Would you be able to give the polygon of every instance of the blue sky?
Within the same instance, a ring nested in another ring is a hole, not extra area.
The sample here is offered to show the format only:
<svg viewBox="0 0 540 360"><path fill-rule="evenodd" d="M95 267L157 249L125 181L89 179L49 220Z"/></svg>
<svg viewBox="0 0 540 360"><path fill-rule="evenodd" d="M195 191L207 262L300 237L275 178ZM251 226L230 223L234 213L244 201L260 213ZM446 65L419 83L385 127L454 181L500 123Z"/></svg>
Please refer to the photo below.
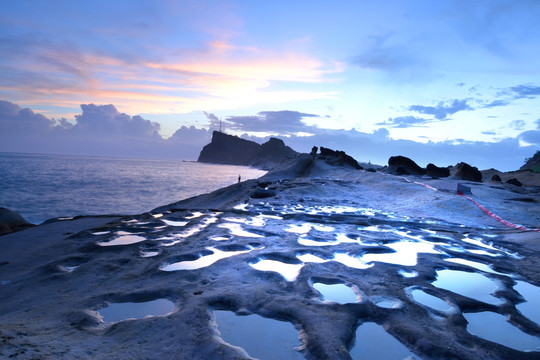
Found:
<svg viewBox="0 0 540 360"><path fill-rule="evenodd" d="M17 1L0 3L0 125L2 129L0 151L27 151L140 156L196 158L201 145L207 143L219 117L228 133L256 137L279 136L298 151L309 151L313 145L341 148L360 160L384 163L390 155L406 155L424 164L451 165L463 160L484 168L516 169L540 147L540 40L540 0L420 1L204 1Z"/></svg>

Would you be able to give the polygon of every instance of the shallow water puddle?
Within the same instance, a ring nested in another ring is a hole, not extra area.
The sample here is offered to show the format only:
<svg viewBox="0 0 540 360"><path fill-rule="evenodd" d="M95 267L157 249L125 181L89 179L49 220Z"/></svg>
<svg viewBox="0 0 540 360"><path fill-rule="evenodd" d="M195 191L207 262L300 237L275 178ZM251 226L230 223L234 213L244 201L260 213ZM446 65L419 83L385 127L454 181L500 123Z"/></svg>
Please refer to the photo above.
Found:
<svg viewBox="0 0 540 360"><path fill-rule="evenodd" d="M330 232L334 231L334 227L326 225L311 223L302 223L300 224L289 224L287 228L284 229L285 231L298 234L306 234L313 229L317 231L324 232Z"/></svg>
<svg viewBox="0 0 540 360"><path fill-rule="evenodd" d="M239 316L230 311L213 310L214 316L221 339L230 345L242 347L251 357L263 360L267 359L270 360L280 359L284 360L293 359L304 359L301 353L296 350L301 344L298 337L298 332L291 323L266 318L256 315Z"/></svg>
<svg viewBox="0 0 540 360"><path fill-rule="evenodd" d="M462 313L468 322L467 331L472 334L487 340L521 351L540 351L540 338L526 334L513 325L506 321L506 317L497 313L487 311L478 313Z"/></svg>
<svg viewBox="0 0 540 360"><path fill-rule="evenodd" d="M260 271L267 271L276 272L280 274L286 280L290 282L295 281L301 269L304 265L303 263L299 264L295 264L285 263L280 261L267 259L262 259L257 262L248 264L253 268Z"/></svg>
<svg viewBox="0 0 540 360"><path fill-rule="evenodd" d="M225 221L236 223L241 223L257 227L263 227L267 224L266 223L263 218L259 216L255 216L248 219L244 218L232 217L227 217L222 219Z"/></svg>
<svg viewBox="0 0 540 360"><path fill-rule="evenodd" d="M109 241L103 241L97 242L98 245L103 246L111 246L128 245L141 242L146 240L146 238L142 236L136 235L129 233L121 231L120 231L118 232L117 233L117 237Z"/></svg>
<svg viewBox="0 0 540 360"><path fill-rule="evenodd" d="M163 316L170 314L174 309L174 303L166 299L158 299L154 301L134 303L130 302L118 303L114 303L105 308L99 309L98 312L106 323L126 320L131 319L140 319L148 317Z"/></svg>
<svg viewBox="0 0 540 360"><path fill-rule="evenodd" d="M160 220L166 224L166 225L176 227L181 227L187 225L188 221L176 221L164 219L162 219Z"/></svg>
<svg viewBox="0 0 540 360"><path fill-rule="evenodd" d="M101 231L97 232L93 232L92 234L97 236L102 235L104 235L110 233L110 231Z"/></svg>
<svg viewBox="0 0 540 360"><path fill-rule="evenodd" d="M377 307L389 309L397 309L402 307L404 303L400 300L389 296L382 296L378 295L380 296L372 296L368 299L373 303L377 306Z"/></svg>
<svg viewBox="0 0 540 360"><path fill-rule="evenodd" d="M366 322L359 326L356 331L356 337L354 346L349 353L352 359L375 359L382 360L411 359L420 359L405 346L384 330L382 326L376 324L371 322Z"/></svg>
<svg viewBox="0 0 540 360"><path fill-rule="evenodd" d="M202 256L195 260L190 260L177 262L165 265L159 268L164 271L191 270L194 270L202 268L207 267L222 259L242 254L248 253L252 251L261 248L255 248L250 246L249 249L244 250L232 251L223 251L216 248L210 247L205 248L213 253Z"/></svg>
<svg viewBox="0 0 540 360"><path fill-rule="evenodd" d="M486 272L496 274L508 276L512 276L511 275L503 273L498 272L492 269L492 268L485 264L474 261L469 260L460 258L446 258L445 261L451 262L464 265L467 266Z"/></svg>
<svg viewBox="0 0 540 360"><path fill-rule="evenodd" d="M400 275L406 278L413 278L418 276L419 275L417 271L411 270L400 269L398 272Z"/></svg>
<svg viewBox="0 0 540 360"><path fill-rule="evenodd" d="M425 253L440 254L440 252L434 249L434 245L430 243L418 242L398 242L384 245L396 251L395 252L389 253L368 253L362 256L362 261L367 263L372 262L382 262L405 266L415 266L417 263L417 259L418 253Z"/></svg>
<svg viewBox="0 0 540 360"><path fill-rule="evenodd" d="M352 288L344 284L327 284L316 282L311 286L315 289L322 295L322 300L342 304L359 302L361 298Z"/></svg>
<svg viewBox="0 0 540 360"><path fill-rule="evenodd" d="M299 260L305 263L324 263L330 261L321 258L315 255L307 253L308 254L300 254L296 256Z"/></svg>
<svg viewBox="0 0 540 360"><path fill-rule="evenodd" d="M476 300L495 305L499 305L505 302L505 300L492 295L495 291L502 287L501 283L495 280L493 280L481 274L470 272L451 270L446 269L444 270L437 270L437 279L432 284L437 287L451 291Z"/></svg>
<svg viewBox="0 0 540 360"><path fill-rule="evenodd" d="M416 302L427 307L444 312L448 312L454 308L447 303L447 302L442 299L432 295L428 294L422 290L416 289L411 291L411 295Z"/></svg>
<svg viewBox="0 0 540 360"><path fill-rule="evenodd" d="M360 258L353 255L351 255L347 253L335 253L333 258L332 261L335 261L340 263L346 266L357 269L367 269L375 265L373 264L368 264L365 262Z"/></svg>
<svg viewBox="0 0 540 360"><path fill-rule="evenodd" d="M218 224L217 227L222 228L228 229L231 234L235 236L244 237L251 237L260 238L264 236L259 234L258 234L247 231L242 228L241 224L237 223L229 223L231 222L227 223Z"/></svg>
<svg viewBox="0 0 540 360"><path fill-rule="evenodd" d="M197 218L205 215L204 213L200 212L191 212L193 213L189 216L185 216L185 219L189 220Z"/></svg>
<svg viewBox="0 0 540 360"><path fill-rule="evenodd" d="M521 294L525 300L525 302L516 305L516 307L521 313L523 315L532 321L540 325L540 288L526 282L522 281L517 281L513 288Z"/></svg>

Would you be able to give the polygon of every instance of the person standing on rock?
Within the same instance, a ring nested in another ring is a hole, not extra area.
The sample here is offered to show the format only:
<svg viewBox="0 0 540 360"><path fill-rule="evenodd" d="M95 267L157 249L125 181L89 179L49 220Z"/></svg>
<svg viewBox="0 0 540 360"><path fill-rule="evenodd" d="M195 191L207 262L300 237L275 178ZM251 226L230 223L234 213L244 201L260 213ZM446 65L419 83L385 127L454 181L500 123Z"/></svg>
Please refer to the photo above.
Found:
<svg viewBox="0 0 540 360"><path fill-rule="evenodd" d="M239 174L238 179L238 183L242 182L241 181L241 177Z"/></svg>

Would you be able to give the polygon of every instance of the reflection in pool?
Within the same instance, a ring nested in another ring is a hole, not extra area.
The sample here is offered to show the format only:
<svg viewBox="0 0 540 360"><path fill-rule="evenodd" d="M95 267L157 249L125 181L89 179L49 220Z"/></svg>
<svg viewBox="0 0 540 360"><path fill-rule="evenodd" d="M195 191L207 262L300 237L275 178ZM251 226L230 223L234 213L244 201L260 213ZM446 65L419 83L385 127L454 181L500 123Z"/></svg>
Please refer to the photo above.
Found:
<svg viewBox="0 0 540 360"><path fill-rule="evenodd" d="M515 306L525 317L535 322L540 326L540 288L538 287L523 281L516 281L516 285L514 285L514 290L518 291L522 295L525 300L526 301Z"/></svg>
<svg viewBox="0 0 540 360"><path fill-rule="evenodd" d="M381 326L371 322L366 322L359 326L356 331L356 337L354 347L349 351L350 355L354 360L367 359L387 360L404 359L420 359L405 346L384 330Z"/></svg>
<svg viewBox="0 0 540 360"><path fill-rule="evenodd" d="M222 259L242 254L248 253L256 249L261 249L249 246L247 250L227 251L223 251L216 248L210 247L205 248L212 253L208 255L204 255L200 257L195 260L189 260L172 263L162 266L160 269L164 271L190 270L194 270L202 268L207 267Z"/></svg>
<svg viewBox="0 0 540 360"><path fill-rule="evenodd" d="M449 312L452 308L447 302L442 299L429 294L420 289L416 289L410 292L414 300L420 304L431 308L437 310L444 312Z"/></svg>
<svg viewBox="0 0 540 360"><path fill-rule="evenodd" d="M336 302L340 304L353 303L360 301L360 296L350 287L344 284L326 284L318 282L313 283L312 287L321 293L324 301Z"/></svg>
<svg viewBox="0 0 540 360"><path fill-rule="evenodd" d="M154 301L134 303L130 302L118 303L114 303L105 308L97 310L105 322L115 322L130 319L141 319L146 317L159 316L164 316L170 314L174 309L174 303L166 299L158 299Z"/></svg>
<svg viewBox="0 0 540 360"><path fill-rule="evenodd" d="M505 300L491 295L502 286L500 283L481 274L476 273L452 270L444 269L446 270L437 270L437 280L432 283L435 286L444 289L490 304L499 305L505 302Z"/></svg>
<svg viewBox="0 0 540 360"><path fill-rule="evenodd" d="M463 315L468 322L467 331L474 335L499 344L521 351L540 351L540 338L529 335L523 332L516 327L507 322L505 316L492 312L487 311L478 313L464 313Z"/></svg>
<svg viewBox="0 0 540 360"><path fill-rule="evenodd" d="M214 316L221 339L229 344L243 348L251 357L263 360L266 359L270 360L279 359L305 359L296 349L301 345L298 336L298 332L291 323L265 318L258 315L237 316L233 312L229 311L214 310Z"/></svg>
<svg viewBox="0 0 540 360"><path fill-rule="evenodd" d="M132 234L123 232L118 232L117 235L120 235L115 238L109 241L101 241L97 243L98 245L103 246L111 246L128 245L141 242L146 240L146 238L142 236Z"/></svg>
<svg viewBox="0 0 540 360"><path fill-rule="evenodd" d="M296 280L299 273L304 264L303 263L297 264L285 263L280 261L267 259L262 259L257 262L248 264L257 270L262 271L270 271L279 273L286 280L290 282Z"/></svg>

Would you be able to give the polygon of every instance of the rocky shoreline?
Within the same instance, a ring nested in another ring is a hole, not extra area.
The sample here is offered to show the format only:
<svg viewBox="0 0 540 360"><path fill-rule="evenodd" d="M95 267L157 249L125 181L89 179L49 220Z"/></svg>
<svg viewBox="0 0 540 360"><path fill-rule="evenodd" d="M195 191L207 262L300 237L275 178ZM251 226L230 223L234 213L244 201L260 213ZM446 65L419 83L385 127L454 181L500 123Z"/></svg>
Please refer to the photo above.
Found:
<svg viewBox="0 0 540 360"><path fill-rule="evenodd" d="M0 315L0 355L5 358L26 359L164 359L249 359L241 344L227 344L214 312L224 309L246 318L251 314L290 323L298 332L300 348L294 352L307 359L350 359L357 331L369 323L382 328L418 359L537 359L540 348L525 349L476 336L469 327L472 315L492 314L507 319L508 325L533 341L540 338L539 321L519 307L536 299L519 292L521 283L537 289L540 284L537 257L540 246L538 232L509 228L455 193L458 182L470 188L474 199L507 221L536 229L540 223L540 194L514 185L389 174L358 169L344 161L340 153L304 154L282 163L260 179L246 181L206 194L176 202L137 216L79 217L67 220L50 221L42 225L0 237ZM107 322L101 312L112 304L147 303L159 300L171 302L172 309L165 314L123 321ZM497 286L482 298L440 285L445 271L474 276ZM345 285L357 294L357 300L343 304L325 300L324 295L313 287L315 283ZM442 301L444 308L432 307L415 297L419 293Z"/></svg>

